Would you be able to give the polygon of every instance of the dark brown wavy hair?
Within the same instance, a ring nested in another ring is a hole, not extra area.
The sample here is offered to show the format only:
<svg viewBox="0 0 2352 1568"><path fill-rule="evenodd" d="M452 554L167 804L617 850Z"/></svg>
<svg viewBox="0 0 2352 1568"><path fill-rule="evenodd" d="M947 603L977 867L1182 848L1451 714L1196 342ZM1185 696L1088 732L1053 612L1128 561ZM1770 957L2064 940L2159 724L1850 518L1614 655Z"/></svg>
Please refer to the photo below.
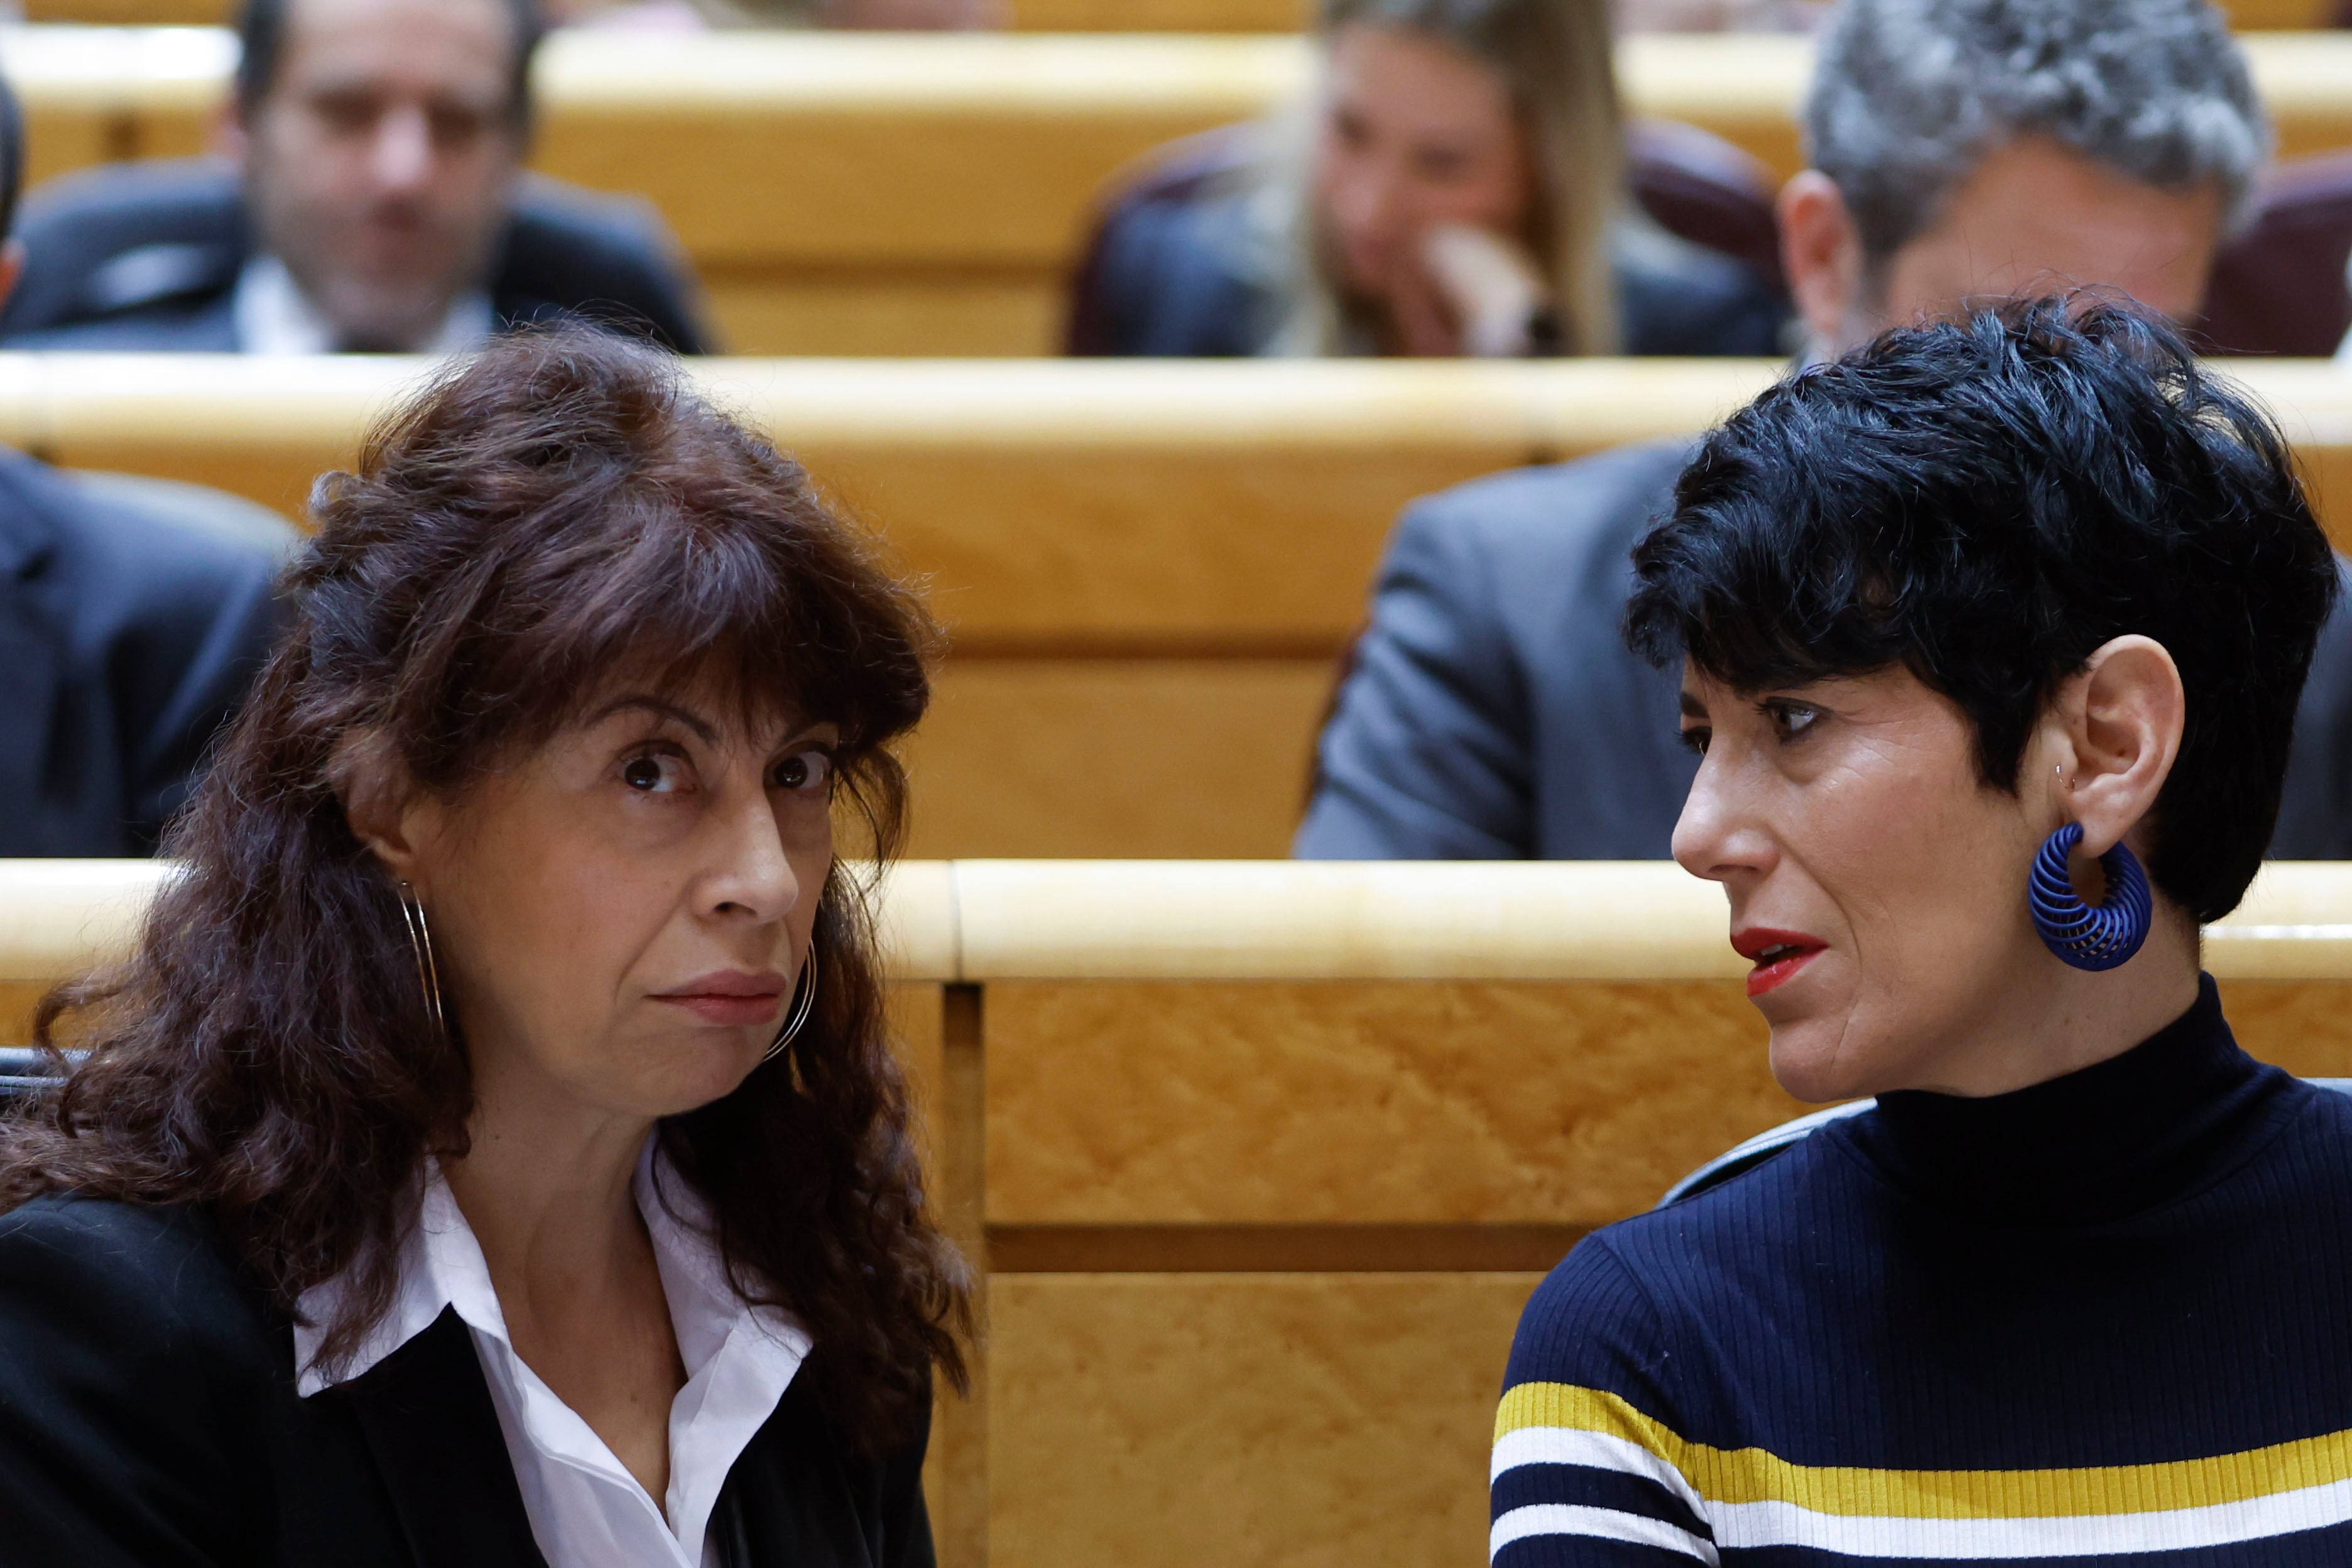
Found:
<svg viewBox="0 0 2352 1568"><path fill-rule="evenodd" d="M509 338L446 374L371 436L354 472L324 476L310 500L319 532L284 578L294 620L163 852L177 863L124 966L54 991L37 1016L40 1045L85 1048L60 1086L0 1132L0 1209L49 1192L204 1207L279 1306L349 1270L348 1314L327 1327L322 1361L345 1357L390 1304L424 1160L466 1151L472 1088L463 1046L433 1026L392 880L350 827L333 780L347 741L398 763L414 787L457 795L489 769L549 740L621 674L681 686L718 679L747 705L836 723L843 734L836 816L854 811L886 864L902 837L905 778L886 747L924 712L935 627L865 540L830 511L800 466L694 395L665 355L573 328ZM926 1209L904 1080L889 1047L863 876L837 861L820 904L812 958L824 975L813 1016L790 1050L719 1101L660 1124L663 1150L709 1204L739 1291L793 1313L819 1346L807 1369L829 1411L862 1448L887 1447L917 1420L936 1368L963 1385L957 1331L969 1327L968 1275Z"/></svg>

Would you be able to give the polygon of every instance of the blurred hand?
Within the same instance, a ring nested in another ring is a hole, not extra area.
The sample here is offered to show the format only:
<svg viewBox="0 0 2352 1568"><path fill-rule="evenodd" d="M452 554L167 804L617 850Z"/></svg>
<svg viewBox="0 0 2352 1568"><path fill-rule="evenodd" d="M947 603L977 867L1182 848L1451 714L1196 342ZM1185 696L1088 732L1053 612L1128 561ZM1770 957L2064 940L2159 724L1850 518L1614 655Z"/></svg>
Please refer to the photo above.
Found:
<svg viewBox="0 0 2352 1568"><path fill-rule="evenodd" d="M826 27L858 30L969 30L1002 27L1007 21L1005 0L824 0L816 11L820 23Z"/></svg>
<svg viewBox="0 0 2352 1568"><path fill-rule="evenodd" d="M1421 259L1444 313L1454 324L1454 353L1481 358L1523 357L1532 350L1536 322L1548 303L1547 284L1533 260L1521 247L1490 230L1462 225L1439 225L1423 236Z"/></svg>

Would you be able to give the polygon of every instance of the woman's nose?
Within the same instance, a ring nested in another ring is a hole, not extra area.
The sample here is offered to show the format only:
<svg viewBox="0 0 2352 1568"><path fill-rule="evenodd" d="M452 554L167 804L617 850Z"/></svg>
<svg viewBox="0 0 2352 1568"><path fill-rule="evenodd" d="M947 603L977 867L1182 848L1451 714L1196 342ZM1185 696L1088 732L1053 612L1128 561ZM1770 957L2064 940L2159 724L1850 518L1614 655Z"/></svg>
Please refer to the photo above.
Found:
<svg viewBox="0 0 2352 1568"><path fill-rule="evenodd" d="M1703 759L1675 829L1672 843L1673 858L1694 877L1720 881L1768 869L1772 851L1772 838L1760 828L1740 791L1737 773L1712 756Z"/></svg>
<svg viewBox="0 0 2352 1568"><path fill-rule="evenodd" d="M1366 159L1334 193L1334 222L1345 237L1357 244L1383 244L1392 239L1400 204L1394 178L1381 163Z"/></svg>
<svg viewBox="0 0 2352 1568"><path fill-rule="evenodd" d="M757 796L726 816L717 873L709 879L708 902L713 914L742 914L762 924L781 920L797 905L800 888L774 813L762 791Z"/></svg>

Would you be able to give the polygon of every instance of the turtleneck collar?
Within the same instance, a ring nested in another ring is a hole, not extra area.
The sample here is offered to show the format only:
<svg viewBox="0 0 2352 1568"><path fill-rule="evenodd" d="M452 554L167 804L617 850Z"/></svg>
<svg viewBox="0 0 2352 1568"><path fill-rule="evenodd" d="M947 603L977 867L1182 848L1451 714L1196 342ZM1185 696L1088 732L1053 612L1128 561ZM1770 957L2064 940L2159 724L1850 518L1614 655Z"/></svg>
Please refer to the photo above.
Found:
<svg viewBox="0 0 2352 1568"><path fill-rule="evenodd" d="M1874 1110L1826 1129L1909 1195L1989 1223L2045 1226L2097 1223L2145 1212L2198 1189L2250 1153L2268 1120L2263 1113L2291 1079L2243 1054L2224 1020L2213 979L2201 975L2197 1001L2180 1017L2129 1051L2074 1073L2006 1094L1980 1099L1911 1089L1880 1096Z"/></svg>

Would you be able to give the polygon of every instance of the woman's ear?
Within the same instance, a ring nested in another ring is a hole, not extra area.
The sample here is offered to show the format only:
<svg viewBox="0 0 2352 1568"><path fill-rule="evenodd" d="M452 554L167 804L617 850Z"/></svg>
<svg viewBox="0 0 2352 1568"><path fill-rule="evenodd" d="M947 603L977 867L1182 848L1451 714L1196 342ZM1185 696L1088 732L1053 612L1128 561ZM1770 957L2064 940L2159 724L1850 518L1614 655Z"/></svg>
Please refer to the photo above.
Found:
<svg viewBox="0 0 2352 1568"><path fill-rule="evenodd" d="M414 881L417 858L415 804L417 794L404 764L382 735L373 731L351 731L337 743L328 762L329 781L352 831L397 879Z"/></svg>
<svg viewBox="0 0 2352 1568"><path fill-rule="evenodd" d="M2116 846L2152 810L2179 752L2186 721L2185 689L2170 653L2148 637L2132 635L2111 640L2092 653L2084 668L2062 686L2052 713L2057 762L2050 779L2061 817L2081 823L2084 852L2095 857Z"/></svg>

